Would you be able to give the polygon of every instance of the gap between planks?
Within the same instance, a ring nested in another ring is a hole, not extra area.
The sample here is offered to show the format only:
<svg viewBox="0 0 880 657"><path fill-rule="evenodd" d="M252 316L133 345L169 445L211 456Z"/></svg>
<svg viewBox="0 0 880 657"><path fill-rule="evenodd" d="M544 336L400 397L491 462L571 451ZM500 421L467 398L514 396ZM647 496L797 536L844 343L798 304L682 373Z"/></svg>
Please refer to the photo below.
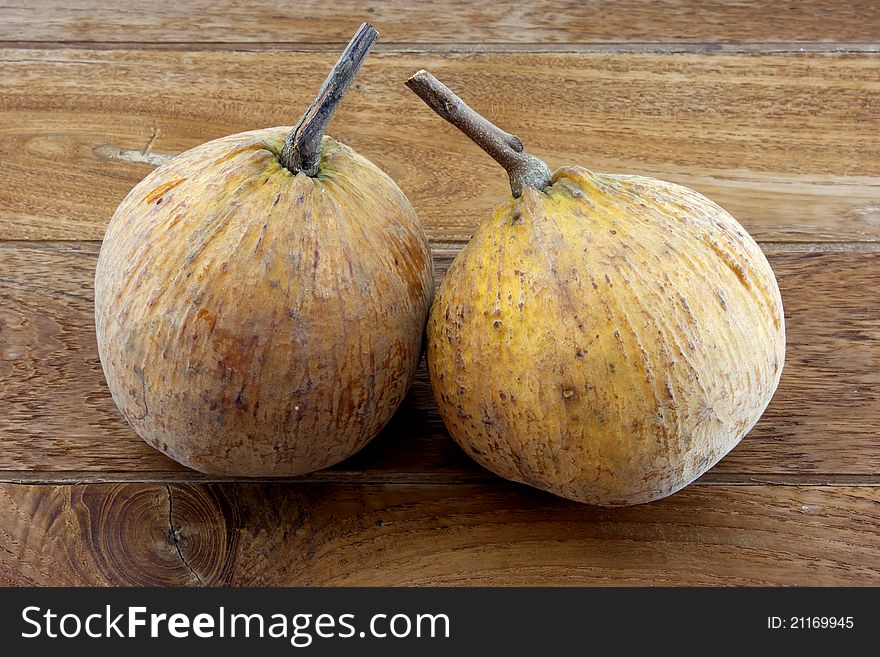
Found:
<svg viewBox="0 0 880 657"><path fill-rule="evenodd" d="M880 52L880 43L876 42L682 42L676 43L658 42L526 43L466 43L379 42L374 48L374 52L387 54L518 53L527 54L544 53L567 54L771 54L820 53L851 54ZM58 50L63 49L106 50L183 51L193 52L208 51L256 52L265 51L304 52L337 52L344 46L344 42L309 43L287 42L211 42L189 41L172 42L108 41L69 41L0 41L0 49L29 49Z"/></svg>
<svg viewBox="0 0 880 657"><path fill-rule="evenodd" d="M330 484L448 486L473 485L507 485L511 483L488 472L419 474L357 471L337 471L329 470L298 477L270 479L208 476L195 471L165 472L94 472L90 471L53 473L28 471L0 471L0 484L39 485L66 485L134 483L200 484L229 483L321 485ZM714 473L710 471L689 486L747 486L838 487L880 487L880 475L816 474L760 474Z"/></svg>
<svg viewBox="0 0 880 657"><path fill-rule="evenodd" d="M771 240L757 242L764 252L770 253L880 253L880 241L842 241L804 242ZM50 239L0 239L0 248L24 248L44 246L54 246L75 248L85 246L95 246L101 244L101 240L72 240ZM436 239L429 237L429 241L434 253L457 253L469 241L470 237Z"/></svg>

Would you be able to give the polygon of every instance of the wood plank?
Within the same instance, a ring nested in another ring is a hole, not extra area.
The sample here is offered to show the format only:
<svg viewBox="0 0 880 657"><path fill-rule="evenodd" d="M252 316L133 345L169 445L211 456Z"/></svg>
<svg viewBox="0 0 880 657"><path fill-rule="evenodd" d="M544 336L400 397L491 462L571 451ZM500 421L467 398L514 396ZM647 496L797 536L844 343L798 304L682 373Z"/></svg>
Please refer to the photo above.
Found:
<svg viewBox="0 0 880 657"><path fill-rule="evenodd" d="M566 44L620 42L725 42L876 41L880 28L876 5L869 0L851 0L843 4L832 0L811 0L783 7L756 0L737 1L661 0L649 3L633 0L601 0L587 4L551 0L535 4L498 0L433 2L337 0L331 3L305 0L291 4L269 0L182 0L164 5L136 4L119 11L118 7L97 3L54 0L7 0L0 12L0 40L61 41L252 43L338 43L346 41L360 20L369 19L379 28L386 43L555 43Z"/></svg>
<svg viewBox="0 0 880 657"><path fill-rule="evenodd" d="M4 400L0 417L0 480L74 481L84 479L117 480L142 479L193 480L199 478L141 442L118 414L106 388L96 350L93 325L92 280L98 248L97 243L18 243L0 243L0 388ZM780 281L788 330L788 354L781 385L768 410L753 432L711 472L711 482L740 481L753 476L791 474L845 481L853 475L880 476L880 443L876 440L880 410L880 288L875 284L880 274L880 251L780 252L773 249L768 255ZM488 477L449 440L433 402L423 367L412 391L390 426L360 454L331 470L313 475L309 479L380 481L466 481ZM438 281L449 264L456 249L448 247L434 249Z"/></svg>
<svg viewBox="0 0 880 657"><path fill-rule="evenodd" d="M494 162L455 130L442 122L402 85L417 68L427 67L501 125L516 132L552 166L579 162L594 169L651 175L692 186L728 208L760 241L880 240L880 73L880 53L794 53L770 55L701 54L397 53L371 56L330 130L390 173L409 196L434 239L463 240L506 192L506 177ZM63 50L0 50L0 154L5 182L0 188L0 239L100 239L117 203L162 157L229 133L292 122L308 104L336 53L294 52L187 52Z"/></svg>
<svg viewBox="0 0 880 657"><path fill-rule="evenodd" d="M575 504L518 485L486 486L190 484L186 485L137 484L50 486L0 485L0 584L14 585L502 585L880 585L880 487L821 488L780 486L692 487L658 503L608 511Z"/></svg>

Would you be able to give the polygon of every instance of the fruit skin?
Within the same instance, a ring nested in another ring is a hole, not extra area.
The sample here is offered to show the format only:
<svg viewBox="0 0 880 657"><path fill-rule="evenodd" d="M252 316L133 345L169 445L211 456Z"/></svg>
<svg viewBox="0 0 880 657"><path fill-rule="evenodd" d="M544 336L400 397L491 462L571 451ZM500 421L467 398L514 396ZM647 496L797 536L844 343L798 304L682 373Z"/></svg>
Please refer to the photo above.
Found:
<svg viewBox="0 0 880 657"><path fill-rule="evenodd" d="M95 275L95 314L99 354L114 401L133 428L148 443L184 465L209 474L235 476L292 476L331 466L359 450L386 424L404 397L420 358L423 329L433 292L432 260L427 240L409 201L387 175L342 143L323 137L319 176L293 175L277 161L289 127L279 127L229 136L198 146L151 173L120 204L107 230Z"/></svg>
<svg viewBox="0 0 880 657"><path fill-rule="evenodd" d="M647 177L594 174L581 167L565 167L553 174L553 184L542 192L526 187L521 198L504 201L456 258L440 286L429 316L427 360L432 389L448 431L471 457L500 476L582 502L606 506L638 504L668 496L700 476L732 449L759 419L778 385L784 361L785 333L781 297L772 271L759 247L727 212L693 190Z"/></svg>

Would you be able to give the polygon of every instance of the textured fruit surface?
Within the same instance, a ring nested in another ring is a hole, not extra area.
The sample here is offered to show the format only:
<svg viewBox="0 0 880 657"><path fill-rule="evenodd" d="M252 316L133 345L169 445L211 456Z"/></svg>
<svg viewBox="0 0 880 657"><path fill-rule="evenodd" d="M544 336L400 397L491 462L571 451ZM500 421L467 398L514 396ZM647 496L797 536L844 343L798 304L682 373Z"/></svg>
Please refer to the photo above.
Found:
<svg viewBox="0 0 880 657"><path fill-rule="evenodd" d="M148 443L185 465L210 474L258 476L296 475L336 464L362 447L383 427L403 399L420 358L423 328L433 291L431 255L425 235L409 202L389 177L349 148L324 136L319 175L292 174L277 161L289 128L280 127L224 137L182 154L141 181L120 204L108 228L98 262L95 285L96 322L99 353L113 398L127 420Z"/></svg>
<svg viewBox="0 0 880 657"><path fill-rule="evenodd" d="M730 215L702 195L680 186L644 177L594 174L576 166L556 171L552 185L542 192L526 187L521 198L502 203L455 260L441 285L428 322L428 367L434 394L449 432L469 455L495 473L578 501L610 506L647 502L673 493L704 473L738 443L763 413L781 377L785 346L783 309L775 277L759 247Z"/></svg>

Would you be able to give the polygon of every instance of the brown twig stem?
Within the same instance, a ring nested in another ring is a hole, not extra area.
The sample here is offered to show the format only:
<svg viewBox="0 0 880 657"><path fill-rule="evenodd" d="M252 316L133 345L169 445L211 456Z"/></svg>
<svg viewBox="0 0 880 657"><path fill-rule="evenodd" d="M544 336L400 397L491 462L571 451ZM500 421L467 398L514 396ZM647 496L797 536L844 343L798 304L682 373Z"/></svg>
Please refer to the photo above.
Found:
<svg viewBox="0 0 880 657"><path fill-rule="evenodd" d="M320 161L321 140L333 115L352 83L365 58L378 38L378 33L370 24L365 22L359 28L345 49L323 84L316 98L288 135L280 156L281 164L293 173L303 172L313 178L318 172Z"/></svg>
<svg viewBox="0 0 880 657"><path fill-rule="evenodd" d="M515 198L519 198L524 188L529 186L541 191L551 184L551 173L547 165L542 160L525 152L521 140L516 136L500 129L470 107L431 74L421 69L407 81L406 85L440 116L460 130L505 168L509 175L511 190Z"/></svg>

